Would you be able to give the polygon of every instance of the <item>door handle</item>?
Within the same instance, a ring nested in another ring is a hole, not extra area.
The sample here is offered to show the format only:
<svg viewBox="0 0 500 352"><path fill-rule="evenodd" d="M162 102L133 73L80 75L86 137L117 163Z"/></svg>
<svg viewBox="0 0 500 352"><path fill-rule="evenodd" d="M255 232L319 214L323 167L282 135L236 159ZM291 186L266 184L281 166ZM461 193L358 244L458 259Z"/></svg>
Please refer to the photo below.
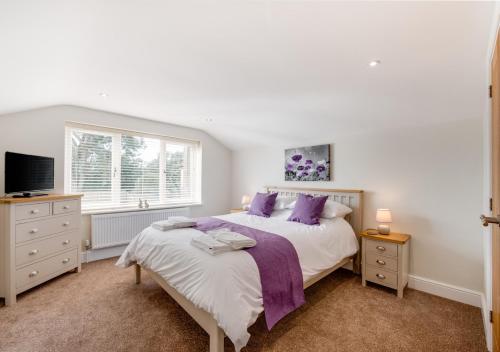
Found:
<svg viewBox="0 0 500 352"><path fill-rule="evenodd" d="M490 224L495 224L500 225L500 215L498 215L495 217L488 217L484 215L481 215L480 218L481 222L482 220L482 225L486 227Z"/></svg>

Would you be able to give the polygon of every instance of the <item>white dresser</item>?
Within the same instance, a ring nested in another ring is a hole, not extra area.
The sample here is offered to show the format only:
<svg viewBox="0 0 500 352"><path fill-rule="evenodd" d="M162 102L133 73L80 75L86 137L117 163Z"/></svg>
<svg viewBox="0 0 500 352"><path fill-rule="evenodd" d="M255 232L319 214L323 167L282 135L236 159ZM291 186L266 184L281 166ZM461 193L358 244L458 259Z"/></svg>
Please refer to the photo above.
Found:
<svg viewBox="0 0 500 352"><path fill-rule="evenodd" d="M80 273L81 267L80 255L81 195L50 195L41 197L25 198L0 198L0 297L4 297L6 305L16 304L16 295L63 273L75 269Z"/></svg>

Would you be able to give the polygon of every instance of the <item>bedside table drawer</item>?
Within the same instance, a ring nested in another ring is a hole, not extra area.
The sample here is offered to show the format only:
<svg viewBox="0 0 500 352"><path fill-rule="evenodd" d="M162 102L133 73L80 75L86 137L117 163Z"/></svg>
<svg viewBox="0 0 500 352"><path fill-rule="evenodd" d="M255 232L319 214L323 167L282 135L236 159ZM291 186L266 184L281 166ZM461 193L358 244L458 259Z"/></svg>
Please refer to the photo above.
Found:
<svg viewBox="0 0 500 352"><path fill-rule="evenodd" d="M369 252L366 254L366 258L365 263L368 265L379 268L392 271L398 271L398 267L397 258L385 257L373 252Z"/></svg>
<svg viewBox="0 0 500 352"><path fill-rule="evenodd" d="M380 269L375 267L367 266L365 270L366 272L366 280L379 284L383 285L388 287L397 289L397 273L386 270Z"/></svg>
<svg viewBox="0 0 500 352"><path fill-rule="evenodd" d="M370 252L378 253L379 255L393 257L397 257L398 253L398 245L394 243L390 243L382 241L372 240L370 239L366 241L366 249L369 253Z"/></svg>

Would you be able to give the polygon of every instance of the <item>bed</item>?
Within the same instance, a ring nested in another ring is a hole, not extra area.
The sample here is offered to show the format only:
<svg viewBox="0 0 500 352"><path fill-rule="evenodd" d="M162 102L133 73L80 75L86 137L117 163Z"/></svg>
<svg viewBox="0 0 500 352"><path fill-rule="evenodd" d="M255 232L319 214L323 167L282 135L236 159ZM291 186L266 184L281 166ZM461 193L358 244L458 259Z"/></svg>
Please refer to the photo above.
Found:
<svg viewBox="0 0 500 352"><path fill-rule="evenodd" d="M257 267L251 256L244 251L236 251L217 256L211 256L190 245L190 240L201 233L195 229L184 229L165 232L147 228L131 242L117 264L123 268L135 264L136 284L141 283L141 270L145 270L210 336L210 352L222 352L224 348L224 336L229 336L237 351L245 346L250 336L247 330L263 312L262 293ZM270 218L264 218L243 213L236 213L215 217L229 222L280 235L288 239L296 249L300 261L305 289L339 268L345 266L352 266L352 270L359 273L359 234L362 228L363 191L358 190L311 189L266 187L266 192L275 192L282 196L294 196L300 193L316 195L327 195L332 199L348 206L354 211L345 218L321 219L321 226L310 226L287 221L288 210L276 210Z"/></svg>

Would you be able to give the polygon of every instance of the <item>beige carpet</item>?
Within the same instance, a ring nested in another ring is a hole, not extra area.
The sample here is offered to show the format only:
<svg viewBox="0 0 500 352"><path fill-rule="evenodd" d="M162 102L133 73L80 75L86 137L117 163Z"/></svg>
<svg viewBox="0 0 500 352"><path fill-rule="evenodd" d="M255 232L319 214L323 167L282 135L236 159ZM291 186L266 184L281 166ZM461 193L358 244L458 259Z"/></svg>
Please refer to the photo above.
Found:
<svg viewBox="0 0 500 352"><path fill-rule="evenodd" d="M68 352L97 351L208 351L208 336L160 287L145 274L143 284L135 286L133 268L123 270L113 266L114 260L106 260L85 265L81 274L66 274L20 296L16 307L0 307L0 351L63 351ZM412 290L406 289L404 299L398 300L393 292L376 286L362 288L359 278L346 270L339 270L306 291L307 304L278 323L271 332L267 331L262 317L250 328L251 338L245 351L404 351L486 351L480 309ZM234 351L231 342L226 338L226 351Z"/></svg>

